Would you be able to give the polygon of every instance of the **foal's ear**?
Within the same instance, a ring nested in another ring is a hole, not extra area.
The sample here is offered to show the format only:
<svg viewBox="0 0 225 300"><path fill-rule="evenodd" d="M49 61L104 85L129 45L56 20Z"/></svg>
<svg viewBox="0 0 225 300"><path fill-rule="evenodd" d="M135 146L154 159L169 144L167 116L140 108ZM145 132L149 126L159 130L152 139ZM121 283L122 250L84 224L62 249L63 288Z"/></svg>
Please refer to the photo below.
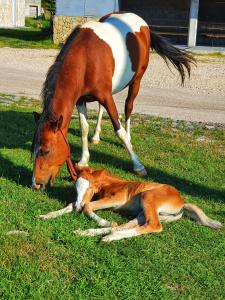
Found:
<svg viewBox="0 0 225 300"><path fill-rule="evenodd" d="M55 132L59 130L61 128L63 120L63 116L61 114L58 120L51 123L51 127L53 130Z"/></svg>
<svg viewBox="0 0 225 300"><path fill-rule="evenodd" d="M36 125L39 120L41 115L41 114L34 111L33 114Z"/></svg>

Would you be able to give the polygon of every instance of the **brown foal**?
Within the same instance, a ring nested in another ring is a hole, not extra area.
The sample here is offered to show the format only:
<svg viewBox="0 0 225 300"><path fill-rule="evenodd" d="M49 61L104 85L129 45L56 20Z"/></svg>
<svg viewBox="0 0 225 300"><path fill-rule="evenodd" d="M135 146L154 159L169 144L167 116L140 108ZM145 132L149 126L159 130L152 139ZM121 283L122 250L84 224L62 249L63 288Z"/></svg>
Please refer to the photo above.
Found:
<svg viewBox="0 0 225 300"><path fill-rule="evenodd" d="M105 228L82 230L76 230L75 233L79 235L90 236L109 234L102 238L102 241L107 242L113 241L149 233L162 232L162 221L169 222L179 220L182 216L183 212L187 212L189 216L197 221L201 224L215 229L222 228L222 223L208 218L201 209L195 205L190 203L185 203L177 189L170 185L152 182L132 182L111 174L107 171L103 169L96 169L88 167L80 167L76 164L76 170L78 175L78 179L76 183L77 195L77 202L69 204L66 208L40 216L43 219L55 218L56 217L73 211L75 207L77 211L83 211L88 217L96 221L98 225ZM111 209L133 217L135 218L125 224L119 226L114 222L110 222L96 215L94 212L102 209ZM98 196L98 200L90 202L96 193Z"/></svg>

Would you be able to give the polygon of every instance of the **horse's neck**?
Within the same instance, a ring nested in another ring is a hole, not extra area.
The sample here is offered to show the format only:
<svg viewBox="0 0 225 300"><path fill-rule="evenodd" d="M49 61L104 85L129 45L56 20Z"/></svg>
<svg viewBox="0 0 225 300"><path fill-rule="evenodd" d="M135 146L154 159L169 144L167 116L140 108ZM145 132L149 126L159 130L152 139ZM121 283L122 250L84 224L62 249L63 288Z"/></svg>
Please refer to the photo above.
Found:
<svg viewBox="0 0 225 300"><path fill-rule="evenodd" d="M68 94L64 96L66 97L55 97L54 99L53 106L53 110L56 117L57 118L59 118L62 114L63 118L62 131L66 134L68 130L74 107L76 104L76 103L78 96L72 97L72 96Z"/></svg>

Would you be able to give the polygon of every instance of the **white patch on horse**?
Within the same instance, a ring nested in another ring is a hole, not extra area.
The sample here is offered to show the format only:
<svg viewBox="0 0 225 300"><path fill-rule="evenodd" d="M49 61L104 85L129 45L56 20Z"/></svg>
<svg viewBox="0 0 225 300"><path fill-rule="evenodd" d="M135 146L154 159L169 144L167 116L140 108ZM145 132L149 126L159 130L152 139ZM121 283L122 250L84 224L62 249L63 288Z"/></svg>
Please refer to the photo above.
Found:
<svg viewBox="0 0 225 300"><path fill-rule="evenodd" d="M80 176L76 182L77 198L76 205L75 203L76 211L80 211L82 209L81 204L81 203L83 199L83 197L85 193L89 187L90 185L89 181L81 177Z"/></svg>
<svg viewBox="0 0 225 300"><path fill-rule="evenodd" d="M135 32L140 32L141 26L148 26L144 20L138 16L132 13L125 13L123 14L111 14L103 23L99 22L95 22L91 21L82 25L81 28L89 28L93 30L97 36L103 40L111 47L115 63L115 67L113 76L112 81L112 94L118 93L125 88L132 79L135 73L132 69L132 66L126 43L126 35L130 32L135 34Z"/></svg>

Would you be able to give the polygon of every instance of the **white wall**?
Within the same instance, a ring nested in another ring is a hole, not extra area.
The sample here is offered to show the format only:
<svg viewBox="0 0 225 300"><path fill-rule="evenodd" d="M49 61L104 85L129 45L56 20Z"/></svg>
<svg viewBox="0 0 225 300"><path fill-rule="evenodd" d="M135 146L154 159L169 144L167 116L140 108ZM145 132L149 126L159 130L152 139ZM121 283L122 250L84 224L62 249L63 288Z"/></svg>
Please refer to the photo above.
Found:
<svg viewBox="0 0 225 300"><path fill-rule="evenodd" d="M21 27L25 25L25 0L0 0L0 27Z"/></svg>
<svg viewBox="0 0 225 300"><path fill-rule="evenodd" d="M92 16L99 17L111 12L120 10L119 9L118 4L118 0L56 0L56 15L61 16Z"/></svg>

